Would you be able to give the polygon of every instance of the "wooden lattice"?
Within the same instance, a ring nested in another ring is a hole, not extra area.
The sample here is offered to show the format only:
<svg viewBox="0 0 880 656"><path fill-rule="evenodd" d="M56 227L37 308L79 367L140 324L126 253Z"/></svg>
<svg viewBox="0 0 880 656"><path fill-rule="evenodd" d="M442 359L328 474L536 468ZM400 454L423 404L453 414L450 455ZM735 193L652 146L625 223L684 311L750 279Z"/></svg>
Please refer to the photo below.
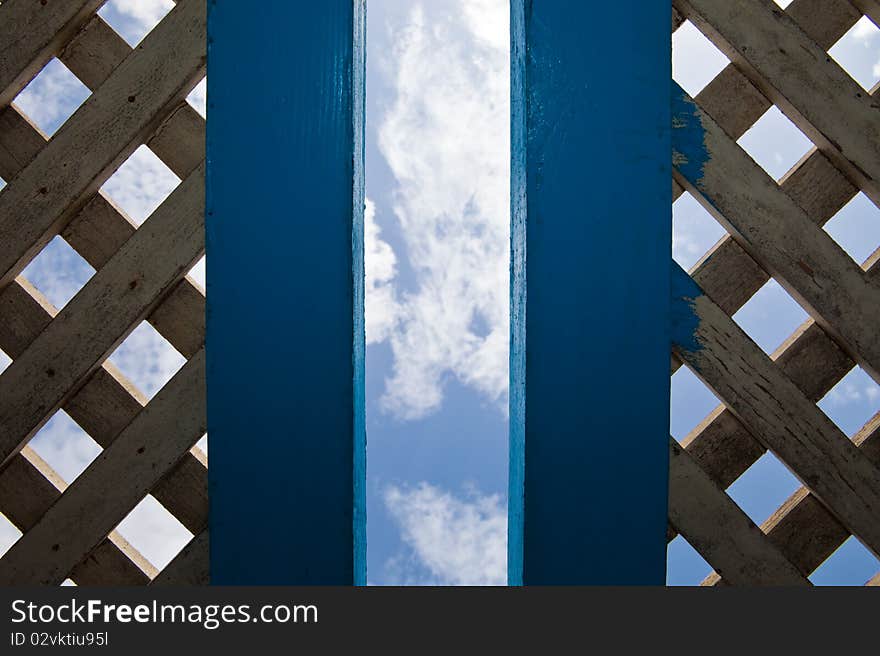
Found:
<svg viewBox="0 0 880 656"><path fill-rule="evenodd" d="M204 252L204 120L184 99L205 72L205 0L182 0L133 51L96 13L102 0L6 0L0 6L0 176L9 183L0 196L0 348L14 360L0 377L0 509L24 534L0 561L0 582L57 584L69 577L80 585L207 582L207 461L195 444L205 432L204 292L184 274ZM736 141L775 103L816 145L779 183L754 189L710 189L711 194L748 200L734 217L719 206L725 223L742 230L751 216L772 218L763 231L722 239L689 273L711 300L719 329L774 275L813 315L766 361L742 355L736 331L704 344L726 375L704 367L699 374L724 402L679 444L671 441L670 540L679 532L717 570L705 584L801 583L853 533L876 554L880 552L880 458L879 413L852 439L866 458L836 459L835 441L848 439L819 418L816 403L858 363L877 381L880 367L880 341L875 338L879 306L862 302L878 293L878 249L856 274L842 264L843 250L824 253L825 270L815 270L808 255L791 260L800 236L786 233L804 216L821 227L861 189L876 205L880 198L880 122L871 99L825 52L865 14L880 23L880 4L874 0L795 0L783 11L770 0L673 0L673 31L690 18L732 61L694 100L717 126L715 162L735 173L740 164ZM149 147L183 182L139 229L98 189L142 143ZM52 57L58 57L93 93L50 141L11 101ZM144 318L188 360L186 364L150 402L106 358ZM147 493L152 495L196 537L161 573L113 530ZM808 485L795 493L758 529L724 491L766 452L767 446ZM26 443L60 407L105 450L69 487ZM98 272L59 313L21 274L30 261L59 234ZM820 304L828 295L804 288L803 275L860 302L841 307ZM827 442L829 456L823 470L803 454L802 434ZM769 390L764 398L742 396L741 390L754 379ZM688 182L677 172L672 195L679 198ZM865 480L862 488L843 491L839 481ZM677 350L672 368L695 363ZM775 417L766 418L764 402L778 405ZM767 234L787 243L775 251Z"/></svg>

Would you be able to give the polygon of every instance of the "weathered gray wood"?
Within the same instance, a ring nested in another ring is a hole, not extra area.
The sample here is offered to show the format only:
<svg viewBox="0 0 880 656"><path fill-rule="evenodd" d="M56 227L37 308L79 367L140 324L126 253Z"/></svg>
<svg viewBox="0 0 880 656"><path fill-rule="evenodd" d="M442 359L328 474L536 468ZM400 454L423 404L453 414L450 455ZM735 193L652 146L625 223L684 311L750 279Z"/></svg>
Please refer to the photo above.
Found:
<svg viewBox="0 0 880 656"><path fill-rule="evenodd" d="M810 574L850 537L850 533L807 489L803 487L793 493L779 509L761 525L768 537L803 574ZM870 461L880 468L880 413L878 413L854 436L853 442ZM724 582L719 574L713 573L704 581L704 585L714 585Z"/></svg>
<svg viewBox="0 0 880 656"><path fill-rule="evenodd" d="M60 230L143 139L152 134L170 110L182 100L205 72L205 5L199 0L183 0L161 22L59 131L42 151L6 187L0 197L0 287L7 285L54 234Z"/></svg>
<svg viewBox="0 0 880 656"><path fill-rule="evenodd" d="M59 57L91 91L96 90L121 63L131 51L130 47L101 17L96 15L64 50ZM170 169L183 180L201 163L205 155L205 120L184 100L170 114L146 143Z"/></svg>
<svg viewBox="0 0 880 656"><path fill-rule="evenodd" d="M8 105L14 98L56 53L106 0L65 0L61 2L39 2L32 0L6 0L0 7L0 107Z"/></svg>
<svg viewBox="0 0 880 656"><path fill-rule="evenodd" d="M865 278L864 273L829 235L815 224L799 205L792 200L720 127L711 117L687 100L688 116L679 116L680 120L700 122L708 160L696 177L694 167L675 164L676 179L692 193L711 214L724 225L733 238L802 305L821 326L835 337L848 352L875 380L880 381L880 344L874 327L880 323L880 287ZM694 154L681 152L675 156L685 161Z"/></svg>
<svg viewBox="0 0 880 656"><path fill-rule="evenodd" d="M727 580L736 585L809 585L809 583L723 490L719 488L674 439L670 439L669 521L716 571L723 573Z"/></svg>
<svg viewBox="0 0 880 656"><path fill-rule="evenodd" d="M203 169L200 168L178 187L102 269L98 271L19 358L14 360L0 378L0 458L4 459L16 452L101 364L115 348L179 281L204 251L204 224Z"/></svg>
<svg viewBox="0 0 880 656"><path fill-rule="evenodd" d="M880 524L875 520L880 514L880 472L850 441L745 334L727 315L694 285L692 289L679 291L698 319L692 338L677 334L676 353L724 402L754 436L779 457L806 486L856 535L876 554L880 554Z"/></svg>
<svg viewBox="0 0 880 656"><path fill-rule="evenodd" d="M794 0L784 10L812 40L823 49L828 50L861 18L862 14L849 0Z"/></svg>
<svg viewBox="0 0 880 656"><path fill-rule="evenodd" d="M206 528L202 533L197 534L163 571L153 580L152 585L167 586L193 586L208 585L210 581L209 570L209 535Z"/></svg>
<svg viewBox="0 0 880 656"><path fill-rule="evenodd" d="M66 488L66 483L31 449L26 447L0 473L0 505L6 517L23 533L27 532L59 497ZM71 571L70 578L80 585L145 585L157 571L136 550L117 534L113 533L95 549L95 557L82 562Z"/></svg>
<svg viewBox="0 0 880 656"><path fill-rule="evenodd" d="M82 473L48 511L0 560L0 580L5 585L31 583L59 584L77 563L97 545L185 454L205 432L205 388L204 351L200 351L184 366L110 446Z"/></svg>
<svg viewBox="0 0 880 656"><path fill-rule="evenodd" d="M753 82L771 100L841 169L876 203L880 203L880 123L877 110L869 95L818 45L797 24L794 19L773 3L762 0L743 0L733 3L728 0L675 0L674 5L716 44Z"/></svg>

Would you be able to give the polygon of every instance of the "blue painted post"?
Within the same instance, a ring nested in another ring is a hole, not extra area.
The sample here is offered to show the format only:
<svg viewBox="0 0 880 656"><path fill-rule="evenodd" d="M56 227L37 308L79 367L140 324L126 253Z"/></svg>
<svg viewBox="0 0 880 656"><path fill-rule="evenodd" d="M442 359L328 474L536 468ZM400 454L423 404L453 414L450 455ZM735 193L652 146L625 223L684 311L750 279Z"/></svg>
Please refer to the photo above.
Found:
<svg viewBox="0 0 880 656"><path fill-rule="evenodd" d="M207 325L211 580L215 584L365 584L363 254L364 0L325 0L309 3L271 2L254 5L230 0L210 1L208 26Z"/></svg>
<svg viewBox="0 0 880 656"><path fill-rule="evenodd" d="M669 2L620 3L549 0L511 0L512 73L512 298L509 577L510 584L665 584L668 469L671 215L670 71Z"/></svg>

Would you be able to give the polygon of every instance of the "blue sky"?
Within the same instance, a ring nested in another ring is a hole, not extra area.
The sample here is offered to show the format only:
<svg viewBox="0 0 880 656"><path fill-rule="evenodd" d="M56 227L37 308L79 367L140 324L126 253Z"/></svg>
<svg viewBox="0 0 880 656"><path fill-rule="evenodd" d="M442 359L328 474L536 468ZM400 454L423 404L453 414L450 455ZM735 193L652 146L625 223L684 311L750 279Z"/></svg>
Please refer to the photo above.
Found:
<svg viewBox="0 0 880 656"><path fill-rule="evenodd" d="M506 0L369 0L367 94L367 285L368 577L371 584L504 584L506 568L509 101L508 13ZM139 225L180 181L144 146L134 154L101 190ZM50 136L89 94L61 63L54 60L16 100L16 105ZM146 324L141 325L110 358L149 399L182 365L184 359ZM766 352L773 352L807 317L801 308L772 280L733 317ZM781 113L772 108L739 142L772 177L779 179L812 145ZM158 567L168 563L191 535L149 496L118 529ZM799 486L795 478L769 453L732 485L728 493L757 522L763 521ZM94 272L61 238L56 238L23 274L58 307L62 307ZM60 411L30 445L70 482L98 455L99 447ZM689 22L674 35L673 77L694 96L728 61ZM850 436L880 409L880 388L856 367L819 405ZM689 269L725 232L687 193L673 207L673 257ZM825 228L859 264L880 244L880 215L875 205L860 193ZM867 89L880 79L880 30L864 18L830 52ZM684 367L673 377L671 434L679 440L716 408L719 400ZM133 46L172 6L171 0L111 0L100 13ZM814 583L862 584L880 569L880 563L852 538L811 577ZM680 536L669 546L668 577L670 584L697 584L711 569ZM0 515L0 553L17 538L19 532ZM204 81L188 98L201 113L205 111ZM204 284L204 261L190 272L194 280ZM9 360L0 354L0 369ZM204 438L197 448L209 449Z"/></svg>

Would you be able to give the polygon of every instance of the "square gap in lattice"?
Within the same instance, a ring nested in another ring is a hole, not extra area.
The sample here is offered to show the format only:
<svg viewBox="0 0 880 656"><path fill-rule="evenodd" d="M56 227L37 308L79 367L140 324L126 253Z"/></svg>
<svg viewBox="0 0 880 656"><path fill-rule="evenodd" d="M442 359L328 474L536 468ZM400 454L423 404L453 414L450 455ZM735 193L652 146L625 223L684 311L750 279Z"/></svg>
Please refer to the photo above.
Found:
<svg viewBox="0 0 880 656"><path fill-rule="evenodd" d="M801 483L773 453L767 452L733 482L727 490L728 494L741 509L759 526L767 519L796 491L801 488Z"/></svg>
<svg viewBox="0 0 880 656"><path fill-rule="evenodd" d="M176 350L145 320L124 340L108 359L150 399L180 370L187 360Z"/></svg>
<svg viewBox="0 0 880 656"><path fill-rule="evenodd" d="M851 536L809 576L809 580L816 586L862 586L880 571L880 561L856 538Z"/></svg>
<svg viewBox="0 0 880 656"><path fill-rule="evenodd" d="M749 154L751 158L777 182L807 153L813 148L813 143L775 106L771 106L736 142Z"/></svg>
<svg viewBox="0 0 880 656"><path fill-rule="evenodd" d="M89 90L58 58L53 58L19 94L14 100L14 105L34 124L47 135L52 136L85 101L91 95Z"/></svg>
<svg viewBox="0 0 880 656"><path fill-rule="evenodd" d="M703 34L687 19L672 35L672 77L690 96L695 96L725 68L729 62L728 58Z"/></svg>
<svg viewBox="0 0 880 656"><path fill-rule="evenodd" d="M880 387L861 367L856 366L833 387L817 404L820 408L841 430L844 434L851 438L880 410Z"/></svg>
<svg viewBox="0 0 880 656"><path fill-rule="evenodd" d="M64 410L58 410L27 444L67 483L72 483L97 457L101 452L101 448Z"/></svg>
<svg viewBox="0 0 880 656"><path fill-rule="evenodd" d="M134 48L174 7L174 2L170 0L109 0L97 13L124 39Z"/></svg>
<svg viewBox="0 0 880 656"><path fill-rule="evenodd" d="M865 15L837 41L828 51L838 64L866 91L870 91L880 80L880 29Z"/></svg>
<svg viewBox="0 0 880 656"><path fill-rule="evenodd" d="M803 309L772 277L731 317L765 353L772 354L809 316Z"/></svg>
<svg viewBox="0 0 880 656"><path fill-rule="evenodd" d="M680 442L713 411L720 404L719 400L709 388L686 366L681 366L671 378L670 413L670 432L673 437Z"/></svg>
<svg viewBox="0 0 880 656"><path fill-rule="evenodd" d="M84 259L60 236L55 236L23 271L23 276L35 287L60 311L85 285L95 272L94 268Z"/></svg>
<svg viewBox="0 0 880 656"><path fill-rule="evenodd" d="M825 224L824 229L843 249L857 263L861 266L880 245L880 210L864 193L859 192Z"/></svg>
<svg viewBox="0 0 880 656"><path fill-rule="evenodd" d="M714 570L703 558L687 541L683 536L679 535L668 544L667 551L667 565L666 582L667 586L697 586Z"/></svg>
<svg viewBox="0 0 880 656"><path fill-rule="evenodd" d="M17 542L17 540L21 537L22 533L4 514L0 513L0 558Z"/></svg>
<svg viewBox="0 0 880 656"><path fill-rule="evenodd" d="M131 155L103 185L102 191L138 225L147 219L175 189L180 183L180 179L147 147L142 145Z"/></svg>
<svg viewBox="0 0 880 656"><path fill-rule="evenodd" d="M160 571L189 543L193 536L180 522L151 495L147 495L138 505L134 507L115 529L124 538L143 556Z"/></svg>
<svg viewBox="0 0 880 656"><path fill-rule="evenodd" d="M703 206L686 190L672 205L673 224L672 243L673 258L683 269L689 270L723 237L727 234L725 230Z"/></svg>

